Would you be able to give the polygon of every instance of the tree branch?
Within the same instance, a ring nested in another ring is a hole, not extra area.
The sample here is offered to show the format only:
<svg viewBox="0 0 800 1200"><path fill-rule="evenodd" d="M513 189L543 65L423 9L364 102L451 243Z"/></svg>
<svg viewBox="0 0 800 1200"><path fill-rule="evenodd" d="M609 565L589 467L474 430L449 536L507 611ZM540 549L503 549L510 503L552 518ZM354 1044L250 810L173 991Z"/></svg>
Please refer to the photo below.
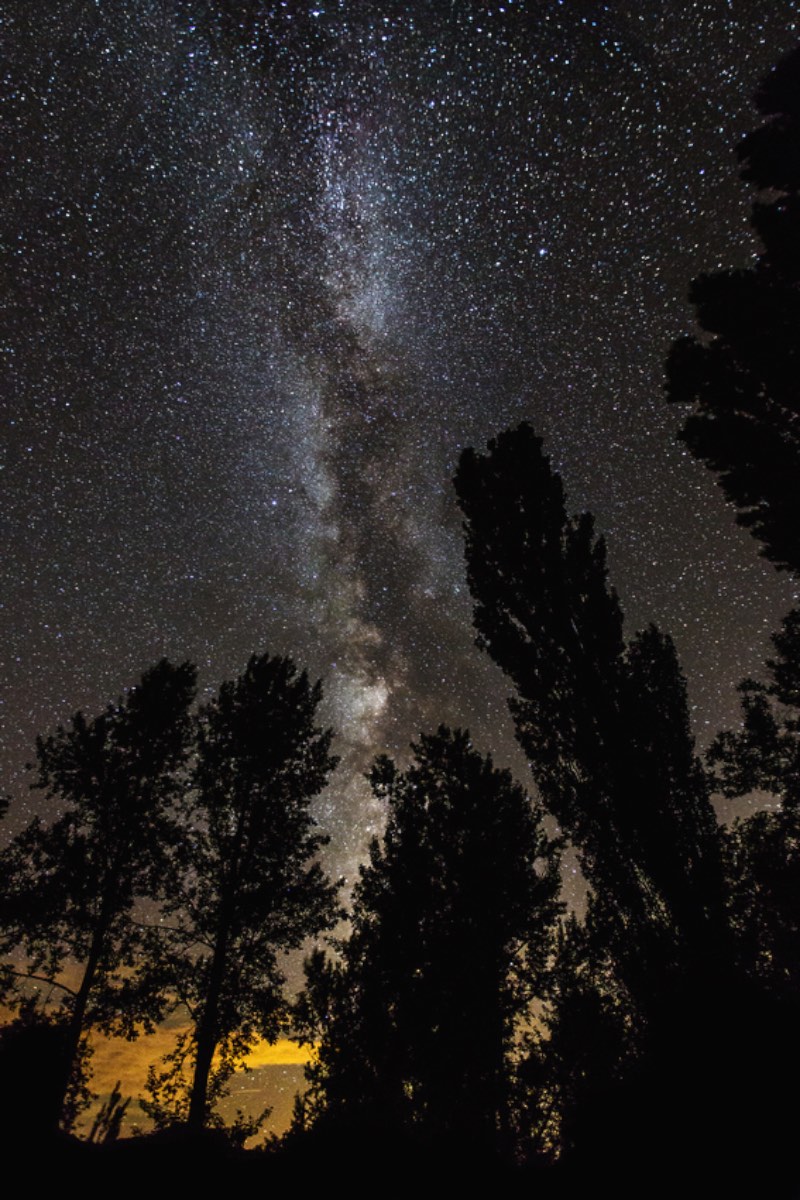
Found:
<svg viewBox="0 0 800 1200"><path fill-rule="evenodd" d="M77 992L73 989L62 983L54 979L36 974L23 972L11 969L10 974L15 977L37 981L45 983L52 987L58 987L74 997L77 997Z"/></svg>

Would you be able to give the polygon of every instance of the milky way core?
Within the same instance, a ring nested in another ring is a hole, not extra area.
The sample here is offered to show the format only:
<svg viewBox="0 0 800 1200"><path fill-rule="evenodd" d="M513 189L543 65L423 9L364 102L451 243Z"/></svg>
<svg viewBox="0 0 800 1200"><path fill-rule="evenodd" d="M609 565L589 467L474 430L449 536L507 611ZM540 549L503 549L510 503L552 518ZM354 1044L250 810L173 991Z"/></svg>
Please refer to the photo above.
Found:
<svg viewBox="0 0 800 1200"><path fill-rule="evenodd" d="M80 707L94 713L161 656L197 661L206 690L239 673L252 653L287 654L325 684L325 712L343 762L318 811L332 838L330 868L351 880L384 816L362 776L376 753L406 754L409 740L442 722L470 727L477 745L521 771L498 670L474 648L460 530L451 481L460 452L525 419L542 435L575 509L590 507L608 540L610 569L632 631L653 619L675 636L687 676L700 740L736 714L735 682L758 669L792 589L760 559L706 473L674 439L681 417L663 402L663 361L671 340L691 327L687 285L699 271L752 262L747 193L736 177L735 143L757 119L749 101L759 77L796 42L797 4L763 0L671 0L651 4L526 3L276 3L131 0L123 5L80 0L11 0L4 12L4 374L2 660L5 786L15 799L6 829L18 829L35 809L23 767L36 738Z"/></svg>

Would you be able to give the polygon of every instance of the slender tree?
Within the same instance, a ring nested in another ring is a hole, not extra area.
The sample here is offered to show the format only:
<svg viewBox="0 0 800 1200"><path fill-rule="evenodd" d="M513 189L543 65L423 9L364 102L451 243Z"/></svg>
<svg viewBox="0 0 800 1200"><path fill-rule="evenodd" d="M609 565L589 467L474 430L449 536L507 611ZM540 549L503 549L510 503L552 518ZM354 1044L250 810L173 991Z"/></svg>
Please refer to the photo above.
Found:
<svg viewBox="0 0 800 1200"><path fill-rule="evenodd" d="M36 743L37 786L63 811L50 823L37 816L5 849L0 867L4 880L0 910L5 951L15 951L4 976L7 1003L24 1003L32 985L61 996L61 1072L57 1090L62 1108L81 1053L82 1040L90 1027L116 1028L133 1037L139 1019L150 1028L162 1012L157 994L132 991L129 977L142 949L142 931L134 918L137 900L157 893L173 831L170 808L182 792L181 774L191 740L190 707L195 691L195 668L187 663L177 667L164 660L144 674L140 684L92 720L77 712L70 724Z"/></svg>
<svg viewBox="0 0 800 1200"><path fill-rule="evenodd" d="M624 1030L616 1071L605 1075L617 1088L598 1108L594 1090L578 1078L556 1082L561 1104L588 1104L594 1114L559 1112L560 1128L573 1130L572 1148L578 1159L596 1156L605 1169L625 1170L663 1153L672 1139L686 1155L710 1122L699 1115L710 1110L723 1127L740 1092L731 1084L728 1027L717 1014L742 1011L730 1002L735 991L720 836L704 773L694 753L684 683L672 641L651 626L624 647L620 606L607 582L603 541L594 537L591 516L567 517L561 484L529 426L524 425L491 441L487 455L464 451L455 483L466 521L466 553L478 640L516 685L510 705L519 739L544 802L576 848L592 894L589 950L606 983L605 997L614 997L612 1028ZM568 1030L574 1015L593 1011L604 1022L608 1010L581 987L566 989L552 1017L553 1049L548 1061L558 1067L559 1030ZM595 1135L600 1111L610 1118L600 1142Z"/></svg>
<svg viewBox="0 0 800 1200"><path fill-rule="evenodd" d="M378 760L370 776L374 791L389 806L384 840L375 840L355 892L352 931L337 966L318 954L309 965L309 987L299 1013L307 1039L319 1044L305 1114L356 1126L376 1126L386 1135L414 1134L430 1143L455 1143L474 1152L496 1150L508 1136L510 1072L514 1029L541 983L558 911L558 847L541 828L542 810L512 780L473 748L468 733L441 728L412 747L415 759L404 773L388 759Z"/></svg>
<svg viewBox="0 0 800 1200"><path fill-rule="evenodd" d="M490 442L488 455L464 451L455 482L466 521L466 552L478 642L513 681L516 695L509 701L519 739L545 804L579 850L584 871L606 913L609 935L616 939L619 961L633 987L646 992L655 987L654 962L677 961L687 952L703 955L719 937L723 903L717 826L703 773L694 754L684 682L671 640L652 627L637 636L626 651L622 637L622 615L615 593L607 586L604 542L594 536L591 516L567 517L563 489L530 426L524 425Z"/></svg>
<svg viewBox="0 0 800 1200"><path fill-rule="evenodd" d="M193 783L184 804L184 839L176 852L165 905L165 921L152 948L152 963L190 1013L191 1027L162 1071L152 1070L146 1110L161 1124L183 1122L195 1130L220 1121L213 1108L229 1075L260 1036L273 1041L285 1026L288 1010L279 955L300 946L306 938L332 926L339 916L335 887L324 875L317 855L328 838L317 831L309 803L324 788L337 761L330 753L332 733L315 725L322 685L311 685L305 672L299 674L289 658L252 656L242 677L225 684L201 713Z"/></svg>

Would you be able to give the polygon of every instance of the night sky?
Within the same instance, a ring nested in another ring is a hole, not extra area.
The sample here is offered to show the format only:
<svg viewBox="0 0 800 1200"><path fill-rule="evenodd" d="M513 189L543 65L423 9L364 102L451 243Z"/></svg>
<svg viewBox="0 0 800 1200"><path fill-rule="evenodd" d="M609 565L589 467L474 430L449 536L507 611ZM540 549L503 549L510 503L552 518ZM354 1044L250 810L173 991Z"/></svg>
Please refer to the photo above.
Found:
<svg viewBox="0 0 800 1200"><path fill-rule="evenodd" d="M331 0L313 4L210 0L7 0L3 7L3 395L0 662L3 788L16 797L6 827L16 831L36 809L23 768L35 741L80 706L92 715L162 656L198 662L204 689L240 673L252 652L286 654L325 682L325 720L334 726L343 763L318 812L333 839L329 865L350 878L383 817L360 776L376 752L403 753L411 737L442 722L469 726L479 747L518 765L501 673L473 647L460 526L451 481L460 450L528 419L563 477L572 509L591 508L608 542L610 571L626 613L628 634L653 619L677 639L701 743L736 716L735 684L766 657L769 633L794 601L790 582L758 558L756 543L736 525L711 477L674 439L682 415L663 401L663 362L672 339L692 328L687 285L699 272L752 262L748 189L738 180L735 143L760 121L750 100L759 78L797 42L800 16L795 0L705 0L371 3Z"/></svg>

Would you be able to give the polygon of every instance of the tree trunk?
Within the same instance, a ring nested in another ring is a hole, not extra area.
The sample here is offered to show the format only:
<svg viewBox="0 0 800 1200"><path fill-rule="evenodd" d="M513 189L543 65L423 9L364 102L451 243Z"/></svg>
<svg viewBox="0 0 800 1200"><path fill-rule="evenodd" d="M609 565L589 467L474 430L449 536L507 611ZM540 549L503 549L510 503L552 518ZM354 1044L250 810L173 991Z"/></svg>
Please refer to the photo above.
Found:
<svg viewBox="0 0 800 1200"><path fill-rule="evenodd" d="M94 932L81 984L76 996L70 1019L65 1031L62 1056L59 1068L59 1112L63 1112L83 1034L89 998L97 977L98 969L110 923L105 903L102 908L98 924Z"/></svg>
<svg viewBox="0 0 800 1200"><path fill-rule="evenodd" d="M219 1041L218 1010L227 958L228 929L226 923L217 937L210 973L208 990L200 1019L196 1029L196 1052L187 1123L189 1128L198 1133L205 1127L209 1079L214 1052Z"/></svg>
<svg viewBox="0 0 800 1200"><path fill-rule="evenodd" d="M208 1084L215 1050L220 1040L218 1020L219 1005L227 963L229 938L236 906L240 861L245 835L246 813L240 811L234 840L230 852L229 876L220 896L220 916L209 978L209 983L200 1019L197 1023L195 1035L197 1046L187 1121L188 1128L198 1133L205 1127L208 1096Z"/></svg>

